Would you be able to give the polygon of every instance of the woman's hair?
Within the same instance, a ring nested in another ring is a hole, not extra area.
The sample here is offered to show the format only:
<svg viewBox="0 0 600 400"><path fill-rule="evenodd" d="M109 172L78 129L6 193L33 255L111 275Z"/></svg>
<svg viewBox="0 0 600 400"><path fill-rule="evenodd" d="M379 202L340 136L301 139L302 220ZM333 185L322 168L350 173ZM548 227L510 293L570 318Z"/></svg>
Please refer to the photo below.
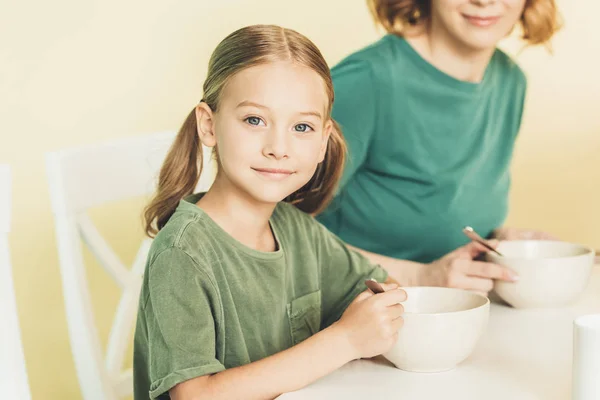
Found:
<svg viewBox="0 0 600 400"><path fill-rule="evenodd" d="M367 0L369 8L376 22L380 24L390 33L401 35L405 34L407 29L421 25L429 20L431 8L431 0ZM520 23L522 30L522 39L532 45L547 43L561 26L560 18L556 7L555 0L526 0L525 7L520 19Z"/></svg>
<svg viewBox="0 0 600 400"><path fill-rule="evenodd" d="M309 39L295 31L272 25L254 25L237 30L225 38L217 47L210 58L207 77L203 87L204 95L202 101L206 103L214 113L218 111L223 89L231 77L247 68L271 62L288 61L310 68L319 74L323 79L329 101L327 115L330 115L334 97L334 92L329 67L319 50ZM180 200L193 192L200 177L202 166L202 147L197 131L195 109L190 112L178 133L167 155L160 172L157 192L144 211L145 226L146 233L152 237L165 225L175 210ZM334 194L343 169L346 153L346 146L338 124L332 120L334 128L328 141L325 158L318 166L311 180L297 191L289 195L284 201L291 203L303 211L314 214L323 210L331 200Z"/></svg>

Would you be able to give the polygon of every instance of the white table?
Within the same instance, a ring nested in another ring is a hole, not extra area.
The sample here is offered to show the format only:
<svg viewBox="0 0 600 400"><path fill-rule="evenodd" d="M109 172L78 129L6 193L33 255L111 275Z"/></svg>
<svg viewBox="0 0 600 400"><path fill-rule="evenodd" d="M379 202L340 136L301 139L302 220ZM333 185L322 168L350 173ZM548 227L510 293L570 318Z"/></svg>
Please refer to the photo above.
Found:
<svg viewBox="0 0 600 400"><path fill-rule="evenodd" d="M333 373L298 391L280 396L282 400L308 399L312 400L325 399L361 400L370 399L396 399L425 400L430 399L491 400L495 399L510 400L569 400L571 395L572 335L574 318L581 315L600 312L600 265L596 265L587 289L573 306L559 309L535 310L524 310L514 309L501 304L492 304L488 327L471 356L454 370L448 372L429 374L407 372L397 369L382 357L366 360L357 360L349 363Z"/></svg>

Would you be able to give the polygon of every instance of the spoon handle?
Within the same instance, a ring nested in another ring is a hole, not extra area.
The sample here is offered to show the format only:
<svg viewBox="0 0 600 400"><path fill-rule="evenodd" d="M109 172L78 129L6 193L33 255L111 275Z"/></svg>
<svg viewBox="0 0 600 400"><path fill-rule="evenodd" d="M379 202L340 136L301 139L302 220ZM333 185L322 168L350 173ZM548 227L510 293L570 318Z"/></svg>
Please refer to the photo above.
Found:
<svg viewBox="0 0 600 400"><path fill-rule="evenodd" d="M365 284L374 294L383 293L384 291L383 287L375 280L371 278L372 279L369 279L365 280Z"/></svg>
<svg viewBox="0 0 600 400"><path fill-rule="evenodd" d="M471 228L471 227L468 226L463 229L463 233L470 239L481 244L488 249L493 252L500 256L502 256L502 254L494 248L488 244L486 240L484 239Z"/></svg>

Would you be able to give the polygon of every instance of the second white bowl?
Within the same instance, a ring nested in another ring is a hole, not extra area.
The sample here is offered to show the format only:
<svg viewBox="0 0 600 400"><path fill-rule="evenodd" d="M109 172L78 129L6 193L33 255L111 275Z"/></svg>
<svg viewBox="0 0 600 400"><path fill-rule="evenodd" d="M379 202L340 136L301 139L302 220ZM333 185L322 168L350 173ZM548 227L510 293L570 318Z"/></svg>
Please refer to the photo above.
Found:
<svg viewBox="0 0 600 400"><path fill-rule="evenodd" d="M498 249L504 256L489 252L486 257L489 261L512 268L519 274L519 281L513 282L495 281L494 291L504 300L515 308L536 308L565 306L577 299L587 285L593 267L595 252L585 246L559 241L527 240L525 241L504 241L499 244Z"/></svg>

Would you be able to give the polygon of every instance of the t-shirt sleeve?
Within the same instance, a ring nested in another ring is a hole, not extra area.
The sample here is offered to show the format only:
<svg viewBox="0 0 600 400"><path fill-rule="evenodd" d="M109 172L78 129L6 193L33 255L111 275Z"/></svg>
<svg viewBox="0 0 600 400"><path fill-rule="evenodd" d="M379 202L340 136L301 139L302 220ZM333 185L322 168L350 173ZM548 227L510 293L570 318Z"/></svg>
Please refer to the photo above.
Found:
<svg viewBox="0 0 600 400"><path fill-rule="evenodd" d="M147 285L149 294L145 309L148 331L148 363L151 399L167 398L168 391L179 383L197 377L222 371L226 368L217 360L216 341L216 320L222 311L216 286L208 273L194 259L181 249L170 248L161 252L149 267Z"/></svg>
<svg viewBox="0 0 600 400"><path fill-rule="evenodd" d="M359 253L347 247L344 242L319 223L317 228L318 248L318 257L320 269L322 312L321 328L325 328L338 320L349 305L360 293L367 289L364 283L366 279L372 278L380 282L384 282L388 275L384 269L371 263L368 259Z"/></svg>
<svg viewBox="0 0 600 400"><path fill-rule="evenodd" d="M334 85L335 99L332 112L332 116L340 125L348 147L348 157L342 178L339 184L339 190L342 190L345 185L366 161L370 144L376 128L376 112L377 108L373 75L370 65L366 61L349 59L342 62L332 69L332 77Z"/></svg>

